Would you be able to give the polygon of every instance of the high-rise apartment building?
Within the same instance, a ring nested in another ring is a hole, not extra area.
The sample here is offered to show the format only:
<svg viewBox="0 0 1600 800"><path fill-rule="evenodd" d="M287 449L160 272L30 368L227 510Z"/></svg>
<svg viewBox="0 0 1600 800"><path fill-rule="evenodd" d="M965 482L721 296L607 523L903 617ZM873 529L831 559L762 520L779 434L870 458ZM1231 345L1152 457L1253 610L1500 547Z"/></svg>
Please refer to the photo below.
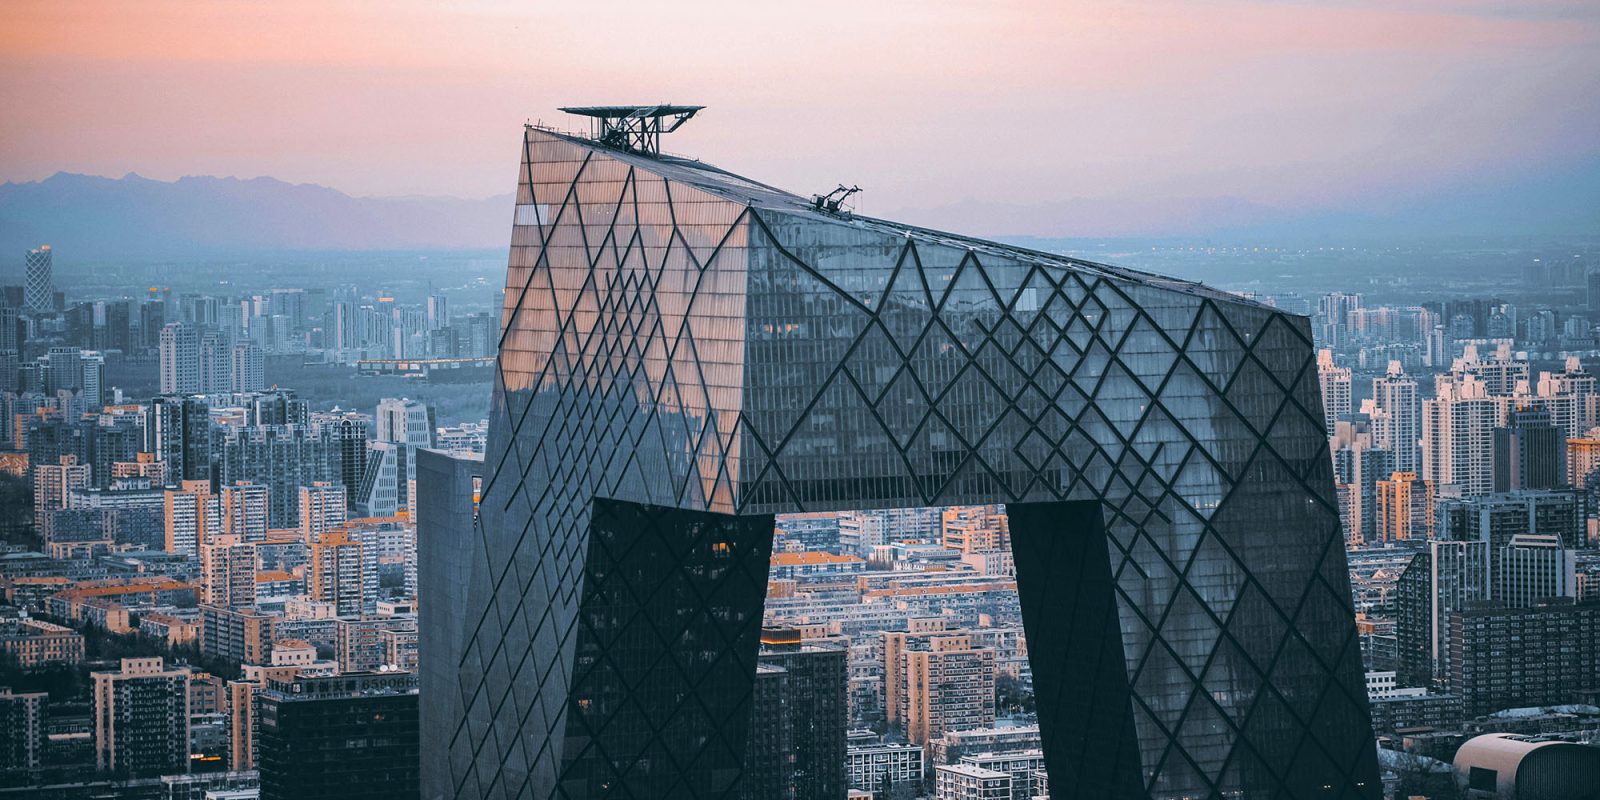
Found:
<svg viewBox="0 0 1600 800"><path fill-rule="evenodd" d="M348 616L337 619L335 631L335 654L341 671L348 672L374 671L399 667L401 662L413 660L409 654L392 652L397 636L403 639L416 635L418 623L413 615L378 616L366 615L360 617Z"/></svg>
<svg viewBox="0 0 1600 800"><path fill-rule="evenodd" d="M1375 486L1375 543L1386 543L1415 539L1424 540L1432 537L1435 514L1435 498L1432 486L1412 472L1395 471L1385 480L1378 481Z"/></svg>
<svg viewBox="0 0 1600 800"><path fill-rule="evenodd" d="M326 481L318 481L309 486L299 487L300 511L300 527L302 540L309 545L320 542L324 535L343 526L348 518L347 499L347 487Z"/></svg>
<svg viewBox="0 0 1600 800"><path fill-rule="evenodd" d="M526 128L482 496L476 518L463 515L421 535L460 544L423 561L423 595L449 633L423 647L425 797L477 797L513 782L535 797L725 796L742 774L775 513L925 506L1005 504L1052 791L1066 796L1378 796L1377 772L1318 386L1301 378L1316 364L1307 319L1196 284L849 214L834 199L798 197L656 149L660 131L695 108L585 109L603 129L597 141ZM918 674L959 674L958 658L946 654ZM658 697L669 697L695 713L663 716ZM637 247L592 249L583 241L637 242ZM1173 710L1165 724L1146 709Z"/></svg>
<svg viewBox="0 0 1600 800"><path fill-rule="evenodd" d="M180 322L171 322L162 328L159 343L159 391L163 394L193 394L203 391L200 358L200 345L198 333L193 326Z"/></svg>
<svg viewBox="0 0 1600 800"><path fill-rule="evenodd" d="M207 394L222 393L230 390L231 363L230 354L231 348L226 332L214 329L206 329L199 333L198 348L199 391Z"/></svg>
<svg viewBox="0 0 1600 800"><path fill-rule="evenodd" d="M1533 398L1523 402L1537 404L1549 412L1552 424L1561 429L1564 437L1571 438L1581 435L1595 422L1595 415L1600 397L1600 377L1585 371L1578 356L1568 356L1562 372L1541 372L1534 387Z"/></svg>
<svg viewBox="0 0 1600 800"><path fill-rule="evenodd" d="M40 768L46 745L46 712L48 696L45 692L18 693L7 687L0 687L0 778L26 778L29 772Z"/></svg>
<svg viewBox="0 0 1600 800"><path fill-rule="evenodd" d="M1495 353L1491 356L1481 356L1477 345L1469 344L1464 346L1462 357L1453 361L1449 375L1437 376L1436 381L1460 382L1469 376L1481 383L1487 396L1510 397L1518 393L1519 387L1528 387L1530 379L1530 366L1525 357L1517 357L1512 351L1509 340L1496 343Z"/></svg>
<svg viewBox="0 0 1600 800"><path fill-rule="evenodd" d="M1600 469L1600 427L1586 432L1583 436L1566 439L1566 485L1576 488L1591 488Z"/></svg>
<svg viewBox="0 0 1600 800"><path fill-rule="evenodd" d="M264 372L264 355L260 347L253 342L244 341L233 344L230 352L229 390L236 392L262 391L266 387Z"/></svg>
<svg viewBox="0 0 1600 800"><path fill-rule="evenodd" d="M1456 487L1463 496L1485 495L1493 492L1493 430L1500 422L1503 403L1490 396L1484 383L1471 375L1452 381L1439 375L1436 397L1422 401L1422 477L1440 491L1445 487Z"/></svg>
<svg viewBox="0 0 1600 800"><path fill-rule="evenodd" d="M433 330L448 327L450 321L447 298L441 294L431 294L427 297L426 306L426 314L428 329Z"/></svg>
<svg viewBox="0 0 1600 800"><path fill-rule="evenodd" d="M1398 580L1396 590L1396 633L1401 671L1408 685L1424 685L1447 669L1450 615L1456 611L1491 599L1493 582L1490 564L1489 543L1481 541L1432 541L1428 550L1413 557Z"/></svg>
<svg viewBox="0 0 1600 800"><path fill-rule="evenodd" d="M324 533L318 542L310 545L311 559L308 582L308 592L313 599L333 604L338 615L358 615L371 608L367 591L368 577L367 556L362 542L351 537L347 531L341 529ZM376 586L375 576L371 576L374 587Z"/></svg>
<svg viewBox="0 0 1600 800"><path fill-rule="evenodd" d="M254 770L256 766L256 755L259 738L259 706L257 702L262 685L258 680L234 680L227 682L225 688L227 723L229 742L227 765L230 770Z"/></svg>
<svg viewBox="0 0 1600 800"><path fill-rule="evenodd" d="M1421 468L1422 410L1418 383L1415 378L1406 375L1400 362L1390 360L1385 376L1372 380L1372 396L1374 444L1390 452L1394 470L1402 472L1418 472Z"/></svg>
<svg viewBox="0 0 1600 800"><path fill-rule="evenodd" d="M90 464L80 464L75 455L61 455L58 463L42 463L34 466L34 518L41 521L48 511L69 508L74 493L82 491L92 485L92 470Z"/></svg>
<svg viewBox="0 0 1600 800"><path fill-rule="evenodd" d="M188 772L190 724L189 686L191 670L186 667L167 667L160 657L147 658L123 658L118 670L91 672L96 766L101 771L137 776L148 776Z"/></svg>
<svg viewBox="0 0 1600 800"><path fill-rule="evenodd" d="M147 408L145 426L146 450L168 463L172 481L212 480L213 432L208 403L202 398L165 395L153 399Z"/></svg>
<svg viewBox="0 0 1600 800"><path fill-rule="evenodd" d="M1352 412L1353 385L1351 369L1336 366L1331 350L1323 349L1317 353L1317 366L1319 382L1323 404L1326 431L1329 436L1333 435L1337 422Z"/></svg>
<svg viewBox="0 0 1600 800"><path fill-rule="evenodd" d="M245 540L234 533L212 538L200 547L201 602L227 608L252 608L256 601L256 576L258 563L255 542Z"/></svg>
<svg viewBox="0 0 1600 800"><path fill-rule="evenodd" d="M165 523L164 549L168 552L182 554L192 558L198 557L201 546L223 531L223 514L218 496L212 493L209 480L184 480L178 487L165 490L163 507Z"/></svg>
<svg viewBox="0 0 1600 800"><path fill-rule="evenodd" d="M1600 269L1586 274L1587 302L1588 315L1590 319L1600 319Z"/></svg>
<svg viewBox="0 0 1600 800"><path fill-rule="evenodd" d="M238 537L241 542L253 543L266 541L269 525L270 492L268 486L242 481L222 486L220 496L222 512L222 533Z"/></svg>
<svg viewBox="0 0 1600 800"><path fill-rule="evenodd" d="M898 720L908 741L926 746L947 732L992 727L995 721L995 702L996 654L993 650L972 646L971 638L963 633L930 637L927 650L908 650L901 654L899 705Z"/></svg>
<svg viewBox="0 0 1600 800"><path fill-rule="evenodd" d="M1387 450L1376 446L1370 422L1364 415L1353 415L1336 423L1330 445L1334 462L1335 483L1341 494L1341 514L1347 541L1356 546L1377 539L1377 483L1393 473L1392 454Z"/></svg>
<svg viewBox="0 0 1600 800"><path fill-rule="evenodd" d="M274 640L273 625L277 617L260 612L252 608L230 608L202 604L200 608L200 649L203 654L256 666L266 663L271 654L271 648Z"/></svg>
<svg viewBox="0 0 1600 800"><path fill-rule="evenodd" d="M1317 316L1319 340L1331 347L1346 345L1349 320L1352 313L1361 310L1363 299L1361 295L1338 292L1334 292L1321 296L1318 301Z"/></svg>
<svg viewBox="0 0 1600 800"><path fill-rule="evenodd" d="M780 667L757 663L750 701L752 714L746 746L743 774L739 786L740 800L762 800L766 798L788 799L794 792L794 769L790 759L793 748L793 724L796 710L789 707L790 700L787 688L788 672Z"/></svg>
<svg viewBox="0 0 1600 800"><path fill-rule="evenodd" d="M224 688L225 710L229 740L227 764L231 771L257 770L257 755L259 748L260 712L259 695L269 681L291 681L297 673L298 666L272 666L246 665L240 680L228 681Z"/></svg>
<svg viewBox="0 0 1600 800"><path fill-rule="evenodd" d="M76 347L52 347L47 354L38 358L34 363L36 379L35 386L45 394L54 395L63 391L80 393L84 410L92 413L97 412L105 405L105 360L101 353Z"/></svg>
<svg viewBox="0 0 1600 800"><path fill-rule="evenodd" d="M419 796L419 729L417 681L409 672L347 674L330 677L306 677L270 681L257 699L260 709L258 765L261 775L261 800L381 800Z"/></svg>
<svg viewBox="0 0 1600 800"><path fill-rule="evenodd" d="M24 307L28 311L38 313L54 310L53 257L53 252L49 244L29 250L25 260Z"/></svg>
<svg viewBox="0 0 1600 800"><path fill-rule="evenodd" d="M244 481L264 486L268 493L268 526L272 528L294 528L299 526L299 488L329 480L332 465L328 453L328 443L305 426L296 424L270 424L229 428L221 438L217 468L219 485L229 485Z"/></svg>

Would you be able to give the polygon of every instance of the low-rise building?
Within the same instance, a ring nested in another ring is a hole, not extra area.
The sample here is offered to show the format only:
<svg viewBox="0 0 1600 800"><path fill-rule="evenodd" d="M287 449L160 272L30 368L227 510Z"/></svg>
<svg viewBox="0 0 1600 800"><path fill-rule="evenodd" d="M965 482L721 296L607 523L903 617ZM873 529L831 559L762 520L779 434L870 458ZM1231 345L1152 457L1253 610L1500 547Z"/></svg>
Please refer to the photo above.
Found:
<svg viewBox="0 0 1600 800"><path fill-rule="evenodd" d="M231 609L208 605L201 608L200 650L207 655L250 664L264 664L270 655L273 639L273 617L251 609Z"/></svg>
<svg viewBox="0 0 1600 800"><path fill-rule="evenodd" d="M990 770L966 764L937 766L935 800L1012 800L1012 776L1007 773Z"/></svg>
<svg viewBox="0 0 1600 800"><path fill-rule="evenodd" d="M872 792L903 786L919 788L925 777L925 751L921 746L908 743L873 743L850 745L847 749L847 778L850 788Z"/></svg>
<svg viewBox="0 0 1600 800"><path fill-rule="evenodd" d="M142 614L139 620L139 630L142 634L164 641L168 647L175 648L195 644L199 635L199 624L197 619L189 619L166 613Z"/></svg>
<svg viewBox="0 0 1600 800"><path fill-rule="evenodd" d="M55 664L74 665L83 662L85 650L84 637L70 628L36 619L21 618L0 623L0 657L22 669L31 669Z"/></svg>

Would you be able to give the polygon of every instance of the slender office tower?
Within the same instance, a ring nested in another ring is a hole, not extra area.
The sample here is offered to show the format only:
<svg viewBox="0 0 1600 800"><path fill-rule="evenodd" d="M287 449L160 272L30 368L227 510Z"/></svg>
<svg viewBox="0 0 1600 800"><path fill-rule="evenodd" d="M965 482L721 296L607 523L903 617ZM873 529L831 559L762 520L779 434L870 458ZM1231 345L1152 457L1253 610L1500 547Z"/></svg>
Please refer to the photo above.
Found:
<svg viewBox="0 0 1600 800"><path fill-rule="evenodd" d="M698 110L692 106L568 109L593 118L593 139L526 127L479 513L435 514L467 503L422 487L423 589L432 604L422 642L424 797L729 798L740 792L775 513L1005 503L1052 796L1059 798L1378 798L1380 789L1308 320L1201 285L851 214L840 192L808 200L692 160L661 154L658 139Z"/></svg>
<svg viewBox="0 0 1600 800"><path fill-rule="evenodd" d="M53 267L53 253L50 246L46 245L29 251L25 257L24 308L33 312L44 312L52 310L54 306Z"/></svg>

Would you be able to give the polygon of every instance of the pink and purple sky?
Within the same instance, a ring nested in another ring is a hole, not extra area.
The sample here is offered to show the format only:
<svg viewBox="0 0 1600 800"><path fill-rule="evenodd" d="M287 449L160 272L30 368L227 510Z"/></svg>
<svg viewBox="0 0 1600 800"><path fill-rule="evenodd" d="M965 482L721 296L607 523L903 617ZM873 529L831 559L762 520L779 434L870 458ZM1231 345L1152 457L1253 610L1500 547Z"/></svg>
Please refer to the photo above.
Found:
<svg viewBox="0 0 1600 800"><path fill-rule="evenodd" d="M0 181L35 181L60 170L113 176L258 175L328 185L355 195L498 195L513 187L521 123L562 121L559 105L671 101L710 107L670 139L667 147L799 192L824 191L840 181L862 185L861 211L934 222L965 209L991 217L983 227L996 233L1041 233L1061 216L1060 232L1115 236L1200 217L1230 219L1258 212L1350 214L1507 185L1527 193L1524 177L1568 175L1600 165L1600 2L1470 0L816 0L808 2L424 2L9 0L0 7Z"/></svg>

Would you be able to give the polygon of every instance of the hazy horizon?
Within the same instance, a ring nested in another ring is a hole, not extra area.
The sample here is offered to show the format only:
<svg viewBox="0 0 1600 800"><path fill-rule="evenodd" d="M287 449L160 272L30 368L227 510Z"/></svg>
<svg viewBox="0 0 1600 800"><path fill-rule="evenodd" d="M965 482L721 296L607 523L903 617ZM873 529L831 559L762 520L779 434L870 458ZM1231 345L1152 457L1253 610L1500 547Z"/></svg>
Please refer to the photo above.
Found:
<svg viewBox="0 0 1600 800"><path fill-rule="evenodd" d="M1568 228L1600 217L1600 7L1576 2L1244 0L1197 4L1150 0L1043 3L815 3L801 7L712 2L667 5L607 3L539 8L492 0L436 8L426 3L126 4L22 1L0 8L0 84L22 120L0 142L0 182L35 182L59 171L170 180L184 175L257 176L328 186L357 197L496 197L513 188L521 125L531 120L578 128L555 109L573 103L679 102L708 105L667 147L804 194L845 182L861 185L860 211L943 226L955 218L995 235L1133 235L1218 229L1261 220L1423 214L1469 220L1566 215Z"/></svg>

